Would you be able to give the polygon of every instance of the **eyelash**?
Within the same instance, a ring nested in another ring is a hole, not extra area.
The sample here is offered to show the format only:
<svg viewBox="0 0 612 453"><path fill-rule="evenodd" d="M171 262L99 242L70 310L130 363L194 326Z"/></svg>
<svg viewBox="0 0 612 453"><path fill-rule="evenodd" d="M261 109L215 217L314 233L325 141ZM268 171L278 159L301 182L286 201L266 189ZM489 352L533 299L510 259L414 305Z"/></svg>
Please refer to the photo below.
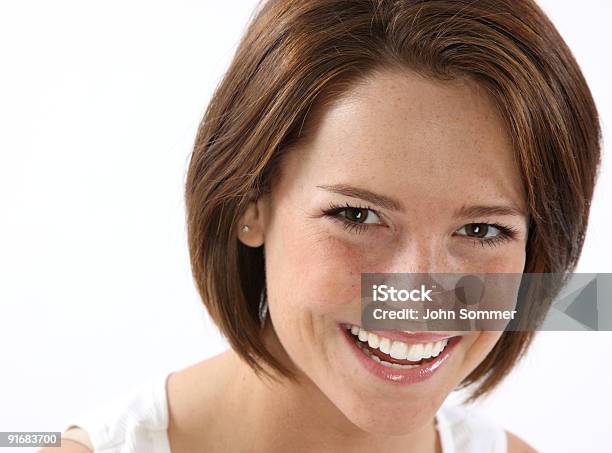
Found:
<svg viewBox="0 0 612 453"><path fill-rule="evenodd" d="M349 209L362 209L370 211L380 217L377 211L367 206L354 206L347 203L343 206L331 202L328 209L322 210L323 214L341 223L344 229L352 233L357 234L364 232L369 228L368 224L359 223L351 221L339 215L343 211ZM497 223L473 222L474 223L487 225L489 227L491 226L499 230L499 234L493 238L478 239L464 235L467 239L472 239L474 246L486 246L495 247L515 238L518 235L516 229L510 226ZM465 224L462 228L466 226L471 224Z"/></svg>

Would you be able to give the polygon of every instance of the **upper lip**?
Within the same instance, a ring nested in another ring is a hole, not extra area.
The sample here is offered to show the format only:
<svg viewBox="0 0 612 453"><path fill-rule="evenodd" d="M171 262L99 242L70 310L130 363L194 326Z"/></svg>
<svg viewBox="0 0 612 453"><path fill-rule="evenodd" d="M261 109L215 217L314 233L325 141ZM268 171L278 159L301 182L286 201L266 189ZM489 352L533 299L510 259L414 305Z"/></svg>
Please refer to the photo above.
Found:
<svg viewBox="0 0 612 453"><path fill-rule="evenodd" d="M454 337L459 335L458 333L448 332L410 332L394 330L369 330L367 331L373 333L382 338L387 338L391 340L396 340L411 344L412 343L424 343L435 342ZM350 324L354 326L358 324Z"/></svg>

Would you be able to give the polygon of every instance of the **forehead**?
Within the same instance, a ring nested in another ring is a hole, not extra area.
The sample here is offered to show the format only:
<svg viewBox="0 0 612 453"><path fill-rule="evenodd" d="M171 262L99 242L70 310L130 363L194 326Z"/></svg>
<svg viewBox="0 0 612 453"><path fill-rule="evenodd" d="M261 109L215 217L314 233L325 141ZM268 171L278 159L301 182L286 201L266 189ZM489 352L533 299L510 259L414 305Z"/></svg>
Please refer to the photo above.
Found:
<svg viewBox="0 0 612 453"><path fill-rule="evenodd" d="M406 197L426 195L428 200L448 201L458 197L470 196L475 201L508 200L523 208L523 190L511 143L500 115L493 101L482 87L466 78L443 81L426 78L408 70L375 73L353 87L333 104L318 111L313 118L315 122L304 150L294 154L293 158L299 160L299 166L294 168L295 176L311 183L359 183L367 188Z"/></svg>

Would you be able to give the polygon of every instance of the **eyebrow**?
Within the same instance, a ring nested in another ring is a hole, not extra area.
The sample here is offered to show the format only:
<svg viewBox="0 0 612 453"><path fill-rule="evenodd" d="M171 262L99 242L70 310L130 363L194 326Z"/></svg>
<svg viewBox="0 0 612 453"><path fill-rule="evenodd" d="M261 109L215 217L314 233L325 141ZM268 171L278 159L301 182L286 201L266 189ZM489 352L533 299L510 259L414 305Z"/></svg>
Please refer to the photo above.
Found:
<svg viewBox="0 0 612 453"><path fill-rule="evenodd" d="M491 216L508 216L527 217L526 213L522 210L514 206L507 206L503 205L497 206L487 206L483 205L469 206L463 206L454 212L454 216L460 218L482 217Z"/></svg>
<svg viewBox="0 0 612 453"><path fill-rule="evenodd" d="M317 187L331 192L355 198L359 198L386 209L397 211L401 211L405 209L400 201L384 195L378 194L368 190L344 184L335 184L333 185L318 185Z"/></svg>
<svg viewBox="0 0 612 453"><path fill-rule="evenodd" d="M359 198L383 208L395 211L404 211L404 206L401 201L381 194L378 194L369 190L345 184L334 184L330 185L319 185L315 187L331 192L354 198ZM527 217L526 213L517 207L509 205L483 205L467 206L465 205L455 211L454 216L458 218L464 218L494 216L510 216Z"/></svg>

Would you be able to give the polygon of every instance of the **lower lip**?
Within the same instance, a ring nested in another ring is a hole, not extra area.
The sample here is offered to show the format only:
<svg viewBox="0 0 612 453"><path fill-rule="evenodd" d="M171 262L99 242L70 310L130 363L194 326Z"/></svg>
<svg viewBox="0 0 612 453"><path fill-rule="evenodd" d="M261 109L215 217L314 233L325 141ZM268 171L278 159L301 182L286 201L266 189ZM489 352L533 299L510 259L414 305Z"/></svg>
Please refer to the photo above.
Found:
<svg viewBox="0 0 612 453"><path fill-rule="evenodd" d="M355 342L356 341L347 329L339 325L343 335L357 358L367 371L379 378L390 383L402 385L408 385L418 383L426 380L433 376L436 371L446 362L454 348L461 339L461 337L455 337L449 338L447 346L435 359L414 368L404 369L390 368L375 361L366 355Z"/></svg>

